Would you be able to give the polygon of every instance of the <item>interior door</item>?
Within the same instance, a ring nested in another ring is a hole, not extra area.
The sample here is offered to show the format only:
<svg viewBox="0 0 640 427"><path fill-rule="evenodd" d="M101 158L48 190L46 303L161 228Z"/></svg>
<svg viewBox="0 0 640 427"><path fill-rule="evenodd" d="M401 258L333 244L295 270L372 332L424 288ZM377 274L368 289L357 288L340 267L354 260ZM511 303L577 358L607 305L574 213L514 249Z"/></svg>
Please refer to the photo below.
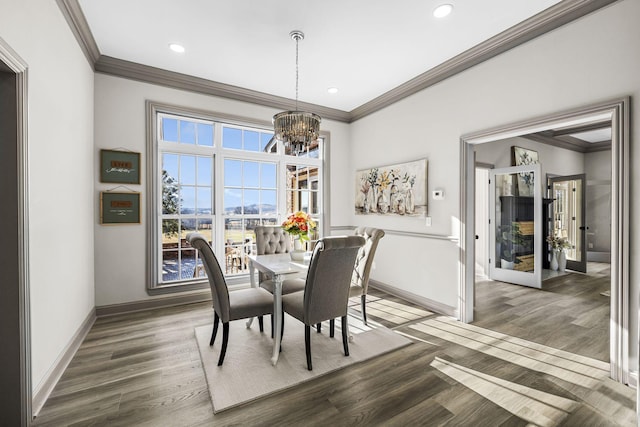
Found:
<svg viewBox="0 0 640 427"><path fill-rule="evenodd" d="M541 289L542 265L542 196L539 163L491 170L490 175L489 201L490 205L490 279L512 283Z"/></svg>
<svg viewBox="0 0 640 427"><path fill-rule="evenodd" d="M587 264L586 243L586 233L588 229L586 225L586 174L573 175L549 178L548 186L553 203L551 204L553 213L553 224L551 232L556 236L566 238L570 245L569 249L565 249L567 262L566 268L572 270L586 273Z"/></svg>

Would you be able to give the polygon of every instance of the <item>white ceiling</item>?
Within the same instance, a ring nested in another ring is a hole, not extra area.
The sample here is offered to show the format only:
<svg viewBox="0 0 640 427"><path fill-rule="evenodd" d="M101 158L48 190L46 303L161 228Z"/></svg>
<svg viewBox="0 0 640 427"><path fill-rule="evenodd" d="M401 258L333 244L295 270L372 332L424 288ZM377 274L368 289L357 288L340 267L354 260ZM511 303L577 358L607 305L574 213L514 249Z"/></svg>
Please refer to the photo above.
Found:
<svg viewBox="0 0 640 427"><path fill-rule="evenodd" d="M267 1L223 0L78 0L102 55L160 68L290 99L295 99L295 43L288 35L293 30L302 30L306 37L299 45L300 59L299 100L344 111L352 110L472 47L559 2L555 0L405 0L393 2L386 0L332 0L312 1L273 0ZM454 10L448 17L438 20L431 15L435 7L444 3L454 4ZM169 42L183 44L187 52L178 55L168 49ZM338 87L339 93L331 95L327 92L328 87Z"/></svg>

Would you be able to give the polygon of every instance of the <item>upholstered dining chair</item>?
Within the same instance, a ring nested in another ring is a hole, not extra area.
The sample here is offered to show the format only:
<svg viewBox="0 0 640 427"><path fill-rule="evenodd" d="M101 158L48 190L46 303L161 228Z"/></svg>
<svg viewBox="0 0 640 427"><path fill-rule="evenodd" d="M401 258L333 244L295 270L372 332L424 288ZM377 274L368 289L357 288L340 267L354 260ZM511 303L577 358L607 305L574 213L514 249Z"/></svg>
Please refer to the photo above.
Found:
<svg viewBox="0 0 640 427"><path fill-rule="evenodd" d="M327 237L319 240L314 249L307 274L304 290L282 296L282 306L284 311L302 322L305 326L305 347L308 370L312 370L310 339L311 326L329 320L333 323L334 319L340 317L342 321L341 329L345 357L349 355L347 332L347 311L350 283L358 251L365 243L365 239L360 236L347 236L345 237Z"/></svg>
<svg viewBox="0 0 640 427"><path fill-rule="evenodd" d="M210 347L214 343L216 336L219 322L222 321L223 329L223 341L217 366L222 366L224 360L228 342L230 321L254 317L258 317L260 331L263 332L263 315L273 313L273 296L265 290L260 288L250 288L229 292L221 267L211 247L203 235L196 233L190 233L185 237L191 246L198 250L207 274L211 290L214 313L214 319L213 330L210 342Z"/></svg>
<svg viewBox="0 0 640 427"><path fill-rule="evenodd" d="M368 291L369 279L371 269L377 247L379 241L385 234L384 230L370 227L356 227L354 234L365 238L365 244L360 250L357 256L351 282L350 293L350 297L360 296L361 300L361 308L362 320L365 325L367 324L366 309L366 299Z"/></svg>
<svg viewBox="0 0 640 427"><path fill-rule="evenodd" d="M257 255L287 253L291 252L291 236L283 230L281 226L266 226L264 225L255 227L256 245L256 249ZM305 279L284 279L282 286L282 295L303 290L305 286ZM267 275L259 272L259 286L273 294L275 285L273 280Z"/></svg>

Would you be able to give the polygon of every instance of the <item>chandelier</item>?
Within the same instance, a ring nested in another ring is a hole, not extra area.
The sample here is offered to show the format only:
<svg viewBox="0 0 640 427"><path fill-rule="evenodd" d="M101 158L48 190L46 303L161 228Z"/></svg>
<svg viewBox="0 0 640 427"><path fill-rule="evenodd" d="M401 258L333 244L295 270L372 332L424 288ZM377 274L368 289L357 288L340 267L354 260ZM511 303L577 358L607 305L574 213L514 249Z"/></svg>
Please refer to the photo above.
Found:
<svg viewBox="0 0 640 427"><path fill-rule="evenodd" d="M291 38L296 41L296 98L295 111L283 111L273 116L273 122L275 135L275 139L283 142L285 147L291 154L298 155L305 152L319 138L319 129L321 120L320 116L313 113L298 110L298 45L299 41L304 39L304 33L298 30L295 30L290 33Z"/></svg>

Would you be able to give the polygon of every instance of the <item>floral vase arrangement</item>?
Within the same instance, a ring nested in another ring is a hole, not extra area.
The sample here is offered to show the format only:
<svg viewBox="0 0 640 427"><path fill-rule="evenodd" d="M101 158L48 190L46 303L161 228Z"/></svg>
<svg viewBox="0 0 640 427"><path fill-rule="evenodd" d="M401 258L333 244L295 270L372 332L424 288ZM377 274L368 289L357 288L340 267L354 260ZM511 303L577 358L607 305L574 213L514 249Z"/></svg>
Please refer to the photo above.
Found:
<svg viewBox="0 0 640 427"><path fill-rule="evenodd" d="M552 258L550 264L551 270L559 270L560 272L564 272L566 267L566 256L565 249L569 248L572 246L566 238L550 235L546 240L552 248Z"/></svg>
<svg viewBox="0 0 640 427"><path fill-rule="evenodd" d="M308 214L302 211L298 211L286 217L288 218L282 223L282 228L294 238L294 248L290 255L292 260L299 261L303 261L305 251L303 248L302 242L309 240L309 235L308 233L316 228L316 224Z"/></svg>

